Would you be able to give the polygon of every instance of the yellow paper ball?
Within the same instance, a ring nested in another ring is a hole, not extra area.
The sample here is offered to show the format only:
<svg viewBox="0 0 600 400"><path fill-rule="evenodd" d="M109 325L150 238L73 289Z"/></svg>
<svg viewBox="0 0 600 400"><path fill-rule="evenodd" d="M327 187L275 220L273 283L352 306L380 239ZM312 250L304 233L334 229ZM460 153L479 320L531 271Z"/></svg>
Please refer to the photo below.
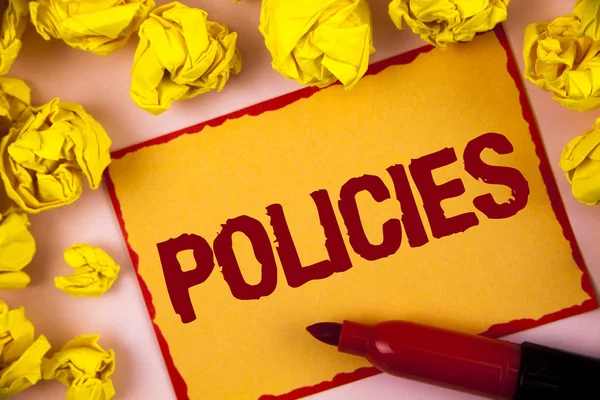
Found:
<svg viewBox="0 0 600 400"><path fill-rule="evenodd" d="M591 130L586 132L570 141L565 148L562 153L560 161L560 167L565 173L568 180L572 186L572 192L574 196L579 202L589 205L594 205L600 203L600 117Z"/></svg>
<svg viewBox="0 0 600 400"><path fill-rule="evenodd" d="M7 8L2 17L0 28L0 76L6 75L9 71L17 56L22 46L21 38L28 24L29 10L27 0L9 0Z"/></svg>
<svg viewBox="0 0 600 400"><path fill-rule="evenodd" d="M79 104L64 102L55 99L45 105L32 108L33 116L29 117L25 123L13 126L8 133L0 142L0 155L2 159L0 166L0 176L8 196L19 207L30 214L72 203L81 195L84 175L92 189L96 189L100 184L103 172L110 162L109 150L111 142L103 127L95 120Z"/></svg>
<svg viewBox="0 0 600 400"><path fill-rule="evenodd" d="M121 267L102 249L86 244L78 244L70 247L64 252L64 260L76 270L73 275L55 277L54 283L56 288L76 297L80 297L99 296L105 293L111 288L118 276Z"/></svg>
<svg viewBox="0 0 600 400"><path fill-rule="evenodd" d="M36 0L30 2L31 20L39 34L46 40L53 38L61 39L71 47L102 55L107 55L125 45L132 33L138 30L140 25L155 5L154 0L124 0L120 1L106 0L97 0L93 1L85 0Z"/></svg>
<svg viewBox="0 0 600 400"><path fill-rule="evenodd" d="M130 94L133 100L139 107L157 115L169 109L173 101L192 98L200 94L214 90L221 91L229 79L231 73L238 74L241 70L242 63L240 54L236 47L237 34L228 30L226 26L207 20L207 12L186 6L177 2L173 2L155 9L141 26L139 32L140 40L134 56Z"/></svg>
<svg viewBox="0 0 600 400"><path fill-rule="evenodd" d="M7 398L17 394L37 383L42 377L41 369L43 356L49 351L50 345L46 338L42 335L35 338L33 324L25 317L24 308L10 309L4 301L0 300L0 348L0 398Z"/></svg>
<svg viewBox="0 0 600 400"><path fill-rule="evenodd" d="M12 289L11 290L24 288L29 284L30 280L29 276L21 270L31 262L36 250L35 240L29 231L29 221L26 214L13 212L5 217L0 216L0 290Z"/></svg>
<svg viewBox="0 0 600 400"><path fill-rule="evenodd" d="M285 77L306 85L324 87L338 80L348 89L352 88L367 71L370 55L375 51L372 39L371 13L369 3L365 0L310 0L298 1L276 0L263 0L262 5L259 30L264 37L266 46L271 54L273 68Z"/></svg>
<svg viewBox="0 0 600 400"><path fill-rule="evenodd" d="M13 124L23 122L31 115L31 91L29 87L23 80L9 77L0 77L0 138L8 133L9 129Z"/></svg>
<svg viewBox="0 0 600 400"><path fill-rule="evenodd" d="M115 395L115 389L110 378L115 369L115 355L113 350L104 350L98 343L100 335L79 335L65 344L64 346L42 365L42 372L44 380L57 380L69 388L66 395L66 400L111 400Z"/></svg>
<svg viewBox="0 0 600 400"><path fill-rule="evenodd" d="M425 41L439 48L444 48L450 43L471 41L477 33L488 31L494 28L498 23L507 19L507 6L511 0L392 0L389 6L389 13L390 17L397 27L402 30L404 22Z"/></svg>
<svg viewBox="0 0 600 400"><path fill-rule="evenodd" d="M578 0L575 5L574 10L574 14L578 17L581 22L581 24L579 32L596 40L600 40L600 1L596 0Z"/></svg>
<svg viewBox="0 0 600 400"><path fill-rule="evenodd" d="M600 105L600 72L598 68L600 64L600 42L579 33L581 29L580 20L574 14L557 18L549 23L537 23L531 24L526 28L523 53L525 65L525 77L533 83L543 89L554 92L553 99L568 108L579 111L589 110Z"/></svg>

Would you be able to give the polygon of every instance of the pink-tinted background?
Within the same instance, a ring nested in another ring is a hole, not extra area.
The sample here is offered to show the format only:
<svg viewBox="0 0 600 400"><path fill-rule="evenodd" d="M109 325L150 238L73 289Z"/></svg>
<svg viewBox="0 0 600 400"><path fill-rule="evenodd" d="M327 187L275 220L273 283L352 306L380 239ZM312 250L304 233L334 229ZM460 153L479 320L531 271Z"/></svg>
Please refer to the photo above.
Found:
<svg viewBox="0 0 600 400"><path fill-rule="evenodd" d="M86 191L80 200L71 206L42 213L32 218L32 229L38 243L38 251L33 262L27 269L33 281L25 290L0 294L12 307L23 306L39 332L45 334L54 346L58 347L78 333L100 333L102 346L114 349L117 355L117 371L114 378L118 399L147 400L171 400L174 395L106 190L102 188L96 191ZM108 57L97 56L72 49L57 40L45 42L32 28L26 33L24 48L9 75L25 79L33 89L33 100L37 105L59 96L62 100L79 102L102 123L112 138L114 150L195 124L297 89L299 85L280 76L270 68L270 58L258 29L260 0L244 0L237 4L224 0L188 1L182 3L206 9L211 19L224 23L239 33L238 42L244 64L242 73L231 81L221 93L211 93L175 105L159 117L155 117L136 107L129 97L129 73L137 40L133 38L127 46ZM557 164L562 148L573 137L590 128L600 111L577 113L563 108L551 100L550 94L526 82L526 88L573 228L594 282L600 281L600 208L580 205L571 197L570 188ZM62 259L63 250L76 242L85 242L104 247L122 266L121 277L109 293L100 298L76 299L54 289L53 276L72 272ZM314 400L339 399L468 400L478 397L383 375L380 375L312 396ZM600 357L600 310L513 335L509 339L520 342L525 340ZM576 0L512 0L509 9L509 19L504 25L521 70L523 66L521 54L524 28L528 23L548 20L571 11ZM372 57L373 62L422 46L423 42L410 32L398 32L387 16L387 1L372 0L376 52ZM65 388L56 382L43 382L16 397L29 400L64 399Z"/></svg>

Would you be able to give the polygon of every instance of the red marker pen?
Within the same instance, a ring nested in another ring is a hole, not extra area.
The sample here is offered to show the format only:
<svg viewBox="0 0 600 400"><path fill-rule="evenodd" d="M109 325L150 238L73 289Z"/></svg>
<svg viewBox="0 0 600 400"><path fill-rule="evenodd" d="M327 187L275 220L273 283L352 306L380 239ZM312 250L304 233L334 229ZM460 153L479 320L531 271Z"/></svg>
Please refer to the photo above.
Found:
<svg viewBox="0 0 600 400"><path fill-rule="evenodd" d="M337 346L339 351L367 358L376 368L390 374L453 388L497 399L534 400L600 400L600 360L574 354L529 343L519 344L451 331L403 321L391 321L369 326L344 320L344 324L330 323L319 323L306 328L314 337L325 343Z"/></svg>

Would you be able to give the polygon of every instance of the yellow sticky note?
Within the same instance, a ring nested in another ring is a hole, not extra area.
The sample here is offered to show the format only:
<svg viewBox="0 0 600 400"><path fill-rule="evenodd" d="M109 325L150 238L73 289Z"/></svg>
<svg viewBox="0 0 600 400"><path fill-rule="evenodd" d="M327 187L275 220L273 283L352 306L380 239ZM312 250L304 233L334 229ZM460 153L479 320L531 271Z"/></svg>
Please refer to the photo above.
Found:
<svg viewBox="0 0 600 400"><path fill-rule="evenodd" d="M376 64L350 93L338 84L319 91L310 88L260 105L254 109L186 130L201 133L172 135L114 153L109 172L109 187L131 250L178 398L251 400L266 394L279 396L304 387L286 400L339 384L331 381L338 373L349 373L341 381L354 380L372 370L352 373L369 363L317 343L304 329L314 322L352 320L368 323L390 319L404 319L473 333L504 334L533 326L595 308L597 304L552 177L537 131L520 86L519 73L501 30L476 37L473 42L442 50L428 48Z"/></svg>

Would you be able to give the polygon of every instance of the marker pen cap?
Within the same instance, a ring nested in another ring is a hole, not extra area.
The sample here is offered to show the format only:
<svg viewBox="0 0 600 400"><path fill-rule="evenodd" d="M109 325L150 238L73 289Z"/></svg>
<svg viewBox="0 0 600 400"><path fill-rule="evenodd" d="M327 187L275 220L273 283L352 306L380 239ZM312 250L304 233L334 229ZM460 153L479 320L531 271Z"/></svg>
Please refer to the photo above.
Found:
<svg viewBox="0 0 600 400"><path fill-rule="evenodd" d="M518 389L514 400L600 400L600 360L525 342L522 346L521 353L521 364Z"/></svg>

